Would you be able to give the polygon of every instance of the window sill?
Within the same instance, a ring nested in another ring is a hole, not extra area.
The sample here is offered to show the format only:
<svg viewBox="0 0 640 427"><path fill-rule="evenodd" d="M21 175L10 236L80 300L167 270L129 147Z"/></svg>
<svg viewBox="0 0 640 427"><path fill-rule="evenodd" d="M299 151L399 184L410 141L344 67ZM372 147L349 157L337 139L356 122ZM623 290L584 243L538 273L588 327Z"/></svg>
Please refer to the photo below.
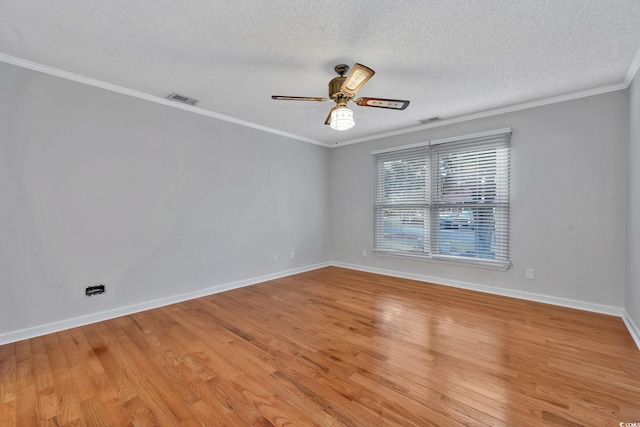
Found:
<svg viewBox="0 0 640 427"><path fill-rule="evenodd" d="M438 255L434 256L388 251L374 249L373 251L376 255L393 257L397 258L417 260L452 265L453 265L499 271L505 271L509 269L510 265L510 261L499 261L483 259L465 258L450 256Z"/></svg>

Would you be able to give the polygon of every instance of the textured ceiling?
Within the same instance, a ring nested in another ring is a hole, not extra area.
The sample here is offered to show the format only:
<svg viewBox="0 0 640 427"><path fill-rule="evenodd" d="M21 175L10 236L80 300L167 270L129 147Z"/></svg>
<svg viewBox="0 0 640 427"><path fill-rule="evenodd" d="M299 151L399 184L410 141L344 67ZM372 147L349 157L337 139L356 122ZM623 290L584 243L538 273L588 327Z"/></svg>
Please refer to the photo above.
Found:
<svg viewBox="0 0 640 427"><path fill-rule="evenodd" d="M0 0L0 53L163 98L175 91L201 100L199 108L327 144L347 142L420 125L420 120L436 116L446 119L527 102L622 84L633 65L640 45L640 0L564 0L342 1L309 1L131 0L90 1L82 0ZM336 64L360 62L376 70L376 74L357 96L408 99L412 102L405 112L353 106L356 127L340 133L323 124L332 103L272 101L270 95L327 96L327 86Z"/></svg>

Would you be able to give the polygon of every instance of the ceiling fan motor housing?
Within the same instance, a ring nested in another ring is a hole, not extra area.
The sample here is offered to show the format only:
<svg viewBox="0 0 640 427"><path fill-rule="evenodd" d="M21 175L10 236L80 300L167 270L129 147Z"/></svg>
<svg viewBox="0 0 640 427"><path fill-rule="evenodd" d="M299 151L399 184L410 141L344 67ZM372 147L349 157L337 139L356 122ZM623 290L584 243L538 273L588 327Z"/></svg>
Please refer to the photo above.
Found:
<svg viewBox="0 0 640 427"><path fill-rule="evenodd" d="M341 88L343 84L347 77L341 76L333 78L330 82L328 86L329 90L329 95L331 99L334 99L338 96L342 94L341 92Z"/></svg>

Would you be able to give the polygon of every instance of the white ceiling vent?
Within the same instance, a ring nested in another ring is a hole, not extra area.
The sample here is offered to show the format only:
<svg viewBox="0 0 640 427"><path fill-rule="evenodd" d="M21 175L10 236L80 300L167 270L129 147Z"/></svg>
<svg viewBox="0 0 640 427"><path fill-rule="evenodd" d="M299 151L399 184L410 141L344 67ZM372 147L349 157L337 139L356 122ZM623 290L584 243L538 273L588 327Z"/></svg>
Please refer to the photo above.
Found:
<svg viewBox="0 0 640 427"><path fill-rule="evenodd" d="M168 96L168 99L178 102L190 105L194 105L201 101L174 92Z"/></svg>
<svg viewBox="0 0 640 427"><path fill-rule="evenodd" d="M442 120L441 118L436 116L437 117L433 117L425 119L419 120L420 123L425 124Z"/></svg>

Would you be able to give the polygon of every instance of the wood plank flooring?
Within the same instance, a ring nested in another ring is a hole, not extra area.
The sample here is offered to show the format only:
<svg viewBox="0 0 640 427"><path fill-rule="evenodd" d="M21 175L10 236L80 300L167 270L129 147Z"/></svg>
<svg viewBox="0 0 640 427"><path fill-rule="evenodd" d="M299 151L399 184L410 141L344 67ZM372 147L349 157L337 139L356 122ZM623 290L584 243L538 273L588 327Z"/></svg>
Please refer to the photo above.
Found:
<svg viewBox="0 0 640 427"><path fill-rule="evenodd" d="M613 426L640 421L640 354L620 318L331 267L293 276L0 347L0 426L271 426L447 426L470 425L511 426Z"/></svg>

